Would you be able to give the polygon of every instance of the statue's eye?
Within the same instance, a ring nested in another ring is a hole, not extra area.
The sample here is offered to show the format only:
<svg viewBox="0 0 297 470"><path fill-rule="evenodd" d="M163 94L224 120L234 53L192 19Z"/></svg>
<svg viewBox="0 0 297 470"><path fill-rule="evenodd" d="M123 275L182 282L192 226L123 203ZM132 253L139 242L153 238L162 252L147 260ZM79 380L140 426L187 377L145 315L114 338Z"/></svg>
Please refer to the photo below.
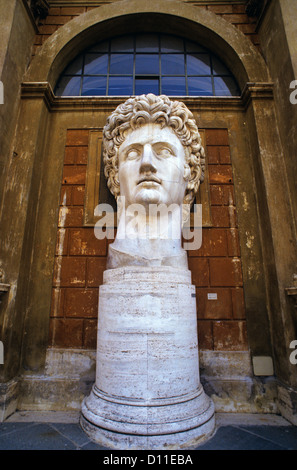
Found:
<svg viewBox="0 0 297 470"><path fill-rule="evenodd" d="M173 155L173 151L168 147L164 146L161 146L155 149L155 150L158 156L162 157L163 158L167 158Z"/></svg>
<svg viewBox="0 0 297 470"><path fill-rule="evenodd" d="M137 159L139 157L140 153L138 149L132 148L133 149L129 149L126 154L126 159L131 160Z"/></svg>

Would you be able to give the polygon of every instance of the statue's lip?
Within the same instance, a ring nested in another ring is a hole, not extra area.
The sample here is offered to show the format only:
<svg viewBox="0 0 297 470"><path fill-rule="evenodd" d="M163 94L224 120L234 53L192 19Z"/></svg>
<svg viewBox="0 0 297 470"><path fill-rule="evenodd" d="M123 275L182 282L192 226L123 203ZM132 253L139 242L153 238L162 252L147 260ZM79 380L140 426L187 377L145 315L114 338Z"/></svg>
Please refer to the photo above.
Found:
<svg viewBox="0 0 297 470"><path fill-rule="evenodd" d="M152 175L148 176L146 176L140 177L137 184L140 184L144 182L154 182L160 184L161 184L161 180L158 178Z"/></svg>

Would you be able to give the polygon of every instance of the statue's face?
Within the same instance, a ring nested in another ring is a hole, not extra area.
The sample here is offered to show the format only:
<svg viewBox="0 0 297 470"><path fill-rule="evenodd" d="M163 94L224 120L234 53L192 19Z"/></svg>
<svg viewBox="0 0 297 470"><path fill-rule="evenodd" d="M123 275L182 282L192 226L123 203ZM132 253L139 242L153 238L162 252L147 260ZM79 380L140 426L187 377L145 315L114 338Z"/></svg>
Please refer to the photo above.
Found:
<svg viewBox="0 0 297 470"><path fill-rule="evenodd" d="M169 127L161 128L159 125L151 123L129 132L126 139L119 148L119 171L120 195L125 197L125 206L135 203L144 205L153 204L182 204L184 198L187 182L184 177L185 157L185 150L179 139Z"/></svg>

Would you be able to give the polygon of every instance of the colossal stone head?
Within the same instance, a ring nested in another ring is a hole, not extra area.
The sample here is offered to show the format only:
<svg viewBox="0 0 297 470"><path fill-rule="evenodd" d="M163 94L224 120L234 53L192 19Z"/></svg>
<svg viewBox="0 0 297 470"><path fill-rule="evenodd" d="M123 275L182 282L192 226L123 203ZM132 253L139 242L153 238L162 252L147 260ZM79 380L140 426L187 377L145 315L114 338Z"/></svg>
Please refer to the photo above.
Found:
<svg viewBox="0 0 297 470"><path fill-rule="evenodd" d="M167 152L175 152L180 164L182 155L182 168L178 169L184 182L183 189L183 204L192 204L200 183L204 179L205 157L204 150L201 144L201 138L195 121L191 112L182 102L172 101L165 95L157 96L150 94L130 98L116 108L114 112L109 116L103 131L103 146L104 170L109 189L116 199L122 194L125 187L130 185L125 183L129 176L129 171L132 179L133 170L127 170L126 175L122 172L122 182L119 175L122 162L128 160L131 168L131 161L136 160L138 152L146 152L148 156L150 151L157 153L170 164L170 156ZM160 178L164 183L164 188L158 189L174 193L175 189L172 185L170 189L167 183L173 183L177 182L177 172L173 172L174 168L168 166L168 176ZM154 199L154 180L150 186L148 182L142 184L142 199L145 192L151 194L151 202L177 202L174 200L170 201ZM151 173L156 180L156 187L158 182L158 163L154 171L153 166L148 169L148 162L146 169L140 165L141 173ZM131 186L139 184L141 176L134 174L134 182L131 178ZM168 141L174 147L167 146ZM150 144L145 150L145 145L149 143ZM160 142L166 144L160 147ZM126 157L122 157L124 150ZM141 199L135 201L142 203ZM152 142L147 136L151 136Z"/></svg>

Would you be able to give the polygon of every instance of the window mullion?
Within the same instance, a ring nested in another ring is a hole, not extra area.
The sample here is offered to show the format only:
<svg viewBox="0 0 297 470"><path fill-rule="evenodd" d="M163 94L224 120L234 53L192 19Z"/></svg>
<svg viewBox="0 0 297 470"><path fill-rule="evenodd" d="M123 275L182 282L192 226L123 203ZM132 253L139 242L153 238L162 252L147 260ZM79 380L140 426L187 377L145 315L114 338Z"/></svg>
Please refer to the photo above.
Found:
<svg viewBox="0 0 297 470"><path fill-rule="evenodd" d="M214 80L213 63L212 58L212 54L209 54L210 62L211 79L212 85L212 93L214 97L215 95L215 91Z"/></svg>
<svg viewBox="0 0 297 470"><path fill-rule="evenodd" d="M159 65L159 88L158 86L159 91L159 95L163 94L162 93L162 84L161 76L162 78L161 61L161 36L159 33L158 38L158 43Z"/></svg>
<svg viewBox="0 0 297 470"><path fill-rule="evenodd" d="M186 44L185 40L183 40L184 54L184 62L185 76L186 92L187 97L188 95L188 83L187 66L187 57L186 48Z"/></svg>
<svg viewBox="0 0 297 470"><path fill-rule="evenodd" d="M134 48L133 55L133 77L132 81L133 85L133 89L132 90L134 96L136 93L136 77L135 73L136 61L136 37L134 34L133 47Z"/></svg>
<svg viewBox="0 0 297 470"><path fill-rule="evenodd" d="M85 52L83 55L82 66L82 70L80 82L80 87L79 96L82 96L82 92L83 82L84 75L85 59L85 54L86 56Z"/></svg>

